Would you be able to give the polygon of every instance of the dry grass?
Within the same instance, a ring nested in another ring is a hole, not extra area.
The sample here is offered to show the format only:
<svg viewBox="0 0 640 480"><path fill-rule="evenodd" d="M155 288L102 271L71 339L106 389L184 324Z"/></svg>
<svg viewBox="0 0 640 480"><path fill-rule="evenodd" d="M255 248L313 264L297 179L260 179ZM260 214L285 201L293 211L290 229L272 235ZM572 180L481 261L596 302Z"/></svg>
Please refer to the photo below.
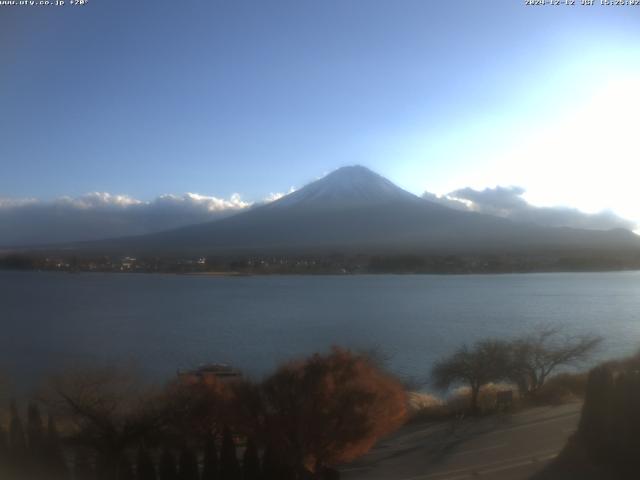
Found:
<svg viewBox="0 0 640 480"><path fill-rule="evenodd" d="M518 397L517 390L512 385L504 383L489 383L481 388L478 399L478 403L480 414L485 414L492 413L497 411L496 402L498 392L508 390L512 390L514 397L514 406L518 401ZM450 408L455 412L463 412L468 409L470 402L470 388L466 387L462 387L455 390L453 394L447 401Z"/></svg>
<svg viewBox="0 0 640 480"><path fill-rule="evenodd" d="M410 421L415 422L445 420L468 412L470 403L470 389L467 387L460 387L453 392L448 398L442 399L431 394L414 392L409 392L409 403ZM491 383L482 387L478 400L481 414L487 414L496 412L496 400L497 392L505 390L515 390L511 385L499 383L495 384ZM514 391L514 402L517 398L517 393Z"/></svg>
<svg viewBox="0 0 640 480"><path fill-rule="evenodd" d="M486 415L497 412L496 398L498 392L508 390L513 391L513 404L510 411L515 411L534 406L549 405L555 406L579 401L584 397L587 375L586 373L562 373L550 378L534 397L525 399L519 397L517 389L514 385L506 383L491 383L482 387L478 399L480 414ZM446 399L427 393L409 392L409 420L413 422L444 420L468 412L470 401L470 389L466 387L460 387L452 392Z"/></svg>
<svg viewBox="0 0 640 480"><path fill-rule="evenodd" d="M450 414L447 407L446 402L432 394L417 392L408 392L408 423L443 420L447 418Z"/></svg>
<svg viewBox="0 0 640 480"><path fill-rule="evenodd" d="M408 392L408 398L409 408L410 414L414 414L426 409L437 408L443 406L444 404L443 400L431 394L416 392Z"/></svg>

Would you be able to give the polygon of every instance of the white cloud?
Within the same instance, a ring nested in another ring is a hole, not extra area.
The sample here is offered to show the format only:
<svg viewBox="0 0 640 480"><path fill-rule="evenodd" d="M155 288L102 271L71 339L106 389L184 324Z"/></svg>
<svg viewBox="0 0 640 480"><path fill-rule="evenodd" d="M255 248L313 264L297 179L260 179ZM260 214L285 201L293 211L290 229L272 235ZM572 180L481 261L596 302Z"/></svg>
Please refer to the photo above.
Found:
<svg viewBox="0 0 640 480"><path fill-rule="evenodd" d="M241 196L237 193L232 194L229 199L220 198L212 196L207 196L196 193L189 192L181 196L170 194L162 195L153 201L152 204L161 205L168 205L199 208L211 212L218 212L228 210L238 210L250 207L253 203L242 200Z"/></svg>
<svg viewBox="0 0 640 480"><path fill-rule="evenodd" d="M191 207L211 212L220 212L228 210L239 210L253 206L252 202L244 201L238 193L234 193L228 199L188 192L182 195L164 194L149 202L142 201L127 195L119 195L106 192L92 192L76 197L64 196L56 198L50 202L43 201L33 198L0 198L0 209L10 209L31 206L49 207L54 206L82 210L107 208L118 209L126 209L130 207L179 206L187 208Z"/></svg>
<svg viewBox="0 0 640 480"><path fill-rule="evenodd" d="M637 113L640 109L640 75L612 79L603 85L582 105L574 110L539 125L526 136L522 137L518 145L496 160L496 167L511 178L519 178L518 183L526 182L528 189L527 199L537 204L548 205L554 202L573 205L582 210L594 212L607 207L614 208L623 215L640 221L640 212L637 191Z"/></svg>
<svg viewBox="0 0 640 480"><path fill-rule="evenodd" d="M54 200L53 204L64 206L68 206L80 209L102 208L109 207L121 207L125 208L134 205L141 205L145 202L138 200L126 195L115 195L105 192L91 192L78 197L67 197L69 196L60 197Z"/></svg>
<svg viewBox="0 0 640 480"><path fill-rule="evenodd" d="M278 200L283 197L296 191L295 187L291 186L288 192L284 193L282 192L270 193L267 197L263 198L265 203L270 203L274 201Z"/></svg>
<svg viewBox="0 0 640 480"><path fill-rule="evenodd" d="M188 192L180 195L164 194L150 201L143 201L127 195L112 194L107 192L92 192L75 197L66 196L47 201L30 198L18 199L0 197L0 246L46 244L63 242L91 240L152 233L194 224L221 219L257 205L253 202L244 200L237 192L226 198ZM292 186L288 193L271 193L259 204L272 202L296 190Z"/></svg>
<svg viewBox="0 0 640 480"><path fill-rule="evenodd" d="M574 208L564 207L540 207L532 205L524 198L525 192L524 188L514 186L508 187L497 187L478 190L469 187L453 191L446 195L438 196L428 192L423 193L423 198L433 201L452 208L497 216L521 222L533 223L544 226L606 230L618 228L632 230L637 227L634 222L623 218L608 210L592 213L586 213Z"/></svg>
<svg viewBox="0 0 640 480"><path fill-rule="evenodd" d="M542 104L540 112L525 119L512 118L512 123L486 122L492 129L482 135L483 142L473 143L466 138L466 133L456 131L458 144L451 140L450 150L455 151L455 159L474 159L459 162L454 173L447 171L447 182L433 183L432 188L440 193L448 192L456 185L468 185L478 189L497 185L524 185L528 190L523 196L529 203L540 206L569 205L583 212L596 213L609 209L640 224L640 202L637 185L639 158L637 144L637 113L640 109L640 72L619 70L606 78L592 79L593 91L556 110L552 99Z"/></svg>
<svg viewBox="0 0 640 480"><path fill-rule="evenodd" d="M243 200L239 194L233 194L228 199L188 192L182 195L165 194L147 202L125 195L118 195L105 192L91 192L77 197L60 197L51 201L43 201L29 198L23 199L0 198L0 245L28 245L90 240L144 234L220 219L251 207L254 203Z"/></svg>

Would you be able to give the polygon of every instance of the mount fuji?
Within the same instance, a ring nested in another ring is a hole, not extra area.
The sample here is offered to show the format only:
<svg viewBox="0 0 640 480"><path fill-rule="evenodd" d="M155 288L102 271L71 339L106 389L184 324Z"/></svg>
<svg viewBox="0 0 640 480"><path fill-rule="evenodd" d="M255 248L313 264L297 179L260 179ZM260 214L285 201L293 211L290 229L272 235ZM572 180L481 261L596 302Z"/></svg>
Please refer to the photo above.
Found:
<svg viewBox="0 0 640 480"><path fill-rule="evenodd" d="M537 253L585 250L617 252L631 250L640 252L640 238L627 230L596 231L566 228L554 228L516 222L493 216L455 210L411 194L361 165L341 168L272 203L261 205L223 219L154 234L78 244L72 247L82 250L144 254L218 254L288 253L427 253L431 254L462 253Z"/></svg>

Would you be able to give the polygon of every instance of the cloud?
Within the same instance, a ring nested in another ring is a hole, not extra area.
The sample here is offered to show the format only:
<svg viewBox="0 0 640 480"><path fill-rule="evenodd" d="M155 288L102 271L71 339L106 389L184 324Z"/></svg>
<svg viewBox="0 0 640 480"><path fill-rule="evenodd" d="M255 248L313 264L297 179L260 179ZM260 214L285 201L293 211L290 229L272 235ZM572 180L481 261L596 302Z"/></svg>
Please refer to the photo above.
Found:
<svg viewBox="0 0 640 480"><path fill-rule="evenodd" d="M43 201L32 198L18 199L0 197L0 246L13 246L47 244L78 241L86 241L152 233L194 224L221 219L256 205L275 201L296 190L292 186L288 193L271 193L259 203L242 200L241 194L235 193L228 198L215 197L189 192L181 195L165 194L147 202L125 195L118 195L105 192L91 192L77 197L63 196L50 201Z"/></svg>
<svg viewBox="0 0 640 480"><path fill-rule="evenodd" d="M529 204L523 197L525 190L516 186L506 187L499 186L480 190L469 188L460 189L443 196L437 196L429 192L423 193L423 198L459 210L470 211L507 218L518 222L533 223L544 226L555 227L565 227L600 230L607 230L619 228L633 230L638 226L633 222L625 219L608 210L592 214L583 212L575 208L563 207L539 207Z"/></svg>
<svg viewBox="0 0 640 480"><path fill-rule="evenodd" d="M195 193L187 193L180 196L170 194L162 195L156 199L150 204L158 208L172 208L192 210L198 210L204 212L223 212L229 210L238 210L250 207L253 203L243 201L240 195L235 193L228 199L202 195Z"/></svg>
<svg viewBox="0 0 640 480"><path fill-rule="evenodd" d="M425 199L430 201L453 209L466 211L471 209L471 202L451 198L446 195L440 196L430 192L424 192L422 196Z"/></svg>
<svg viewBox="0 0 640 480"><path fill-rule="evenodd" d="M182 195L162 195L149 202L145 202L126 195L116 195L104 192L92 192L76 197L61 197L51 201L42 201L35 199L22 199L0 198L0 246L32 245L91 240L145 234L220 219L251 207L253 202L244 201L238 193L228 198L222 198L194 193L186 193Z"/></svg>
<svg viewBox="0 0 640 480"><path fill-rule="evenodd" d="M138 200L126 195L114 195L104 192L92 192L75 198L66 196L55 199L53 203L60 206L67 206L72 208L83 209L117 207L128 207L134 205L141 205L145 202Z"/></svg>
<svg viewBox="0 0 640 480"><path fill-rule="evenodd" d="M295 187L291 186L288 192L285 193L281 192L271 193L262 201L265 203L269 203L280 199L287 195L296 191Z"/></svg>

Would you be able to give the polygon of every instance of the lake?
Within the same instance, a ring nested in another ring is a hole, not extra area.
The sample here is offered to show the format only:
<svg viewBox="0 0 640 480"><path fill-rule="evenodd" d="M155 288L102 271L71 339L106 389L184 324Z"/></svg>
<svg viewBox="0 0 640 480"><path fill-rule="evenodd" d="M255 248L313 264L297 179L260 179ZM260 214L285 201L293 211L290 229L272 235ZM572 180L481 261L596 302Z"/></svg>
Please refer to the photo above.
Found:
<svg viewBox="0 0 640 480"><path fill-rule="evenodd" d="M563 325L568 334L591 332L606 337L597 359L628 355L640 347L640 272L442 276L430 275L296 276L219 277L152 274L79 274L0 271L0 369L9 374L17 385L32 385L45 375L66 368L116 362L135 365L151 379L171 378L177 369L212 362L229 363L258 378L271 370L280 362L338 345L366 349L378 346L391 356L390 367L401 375L424 378L434 360L453 351L460 344L488 336L509 337L543 324Z"/></svg>

